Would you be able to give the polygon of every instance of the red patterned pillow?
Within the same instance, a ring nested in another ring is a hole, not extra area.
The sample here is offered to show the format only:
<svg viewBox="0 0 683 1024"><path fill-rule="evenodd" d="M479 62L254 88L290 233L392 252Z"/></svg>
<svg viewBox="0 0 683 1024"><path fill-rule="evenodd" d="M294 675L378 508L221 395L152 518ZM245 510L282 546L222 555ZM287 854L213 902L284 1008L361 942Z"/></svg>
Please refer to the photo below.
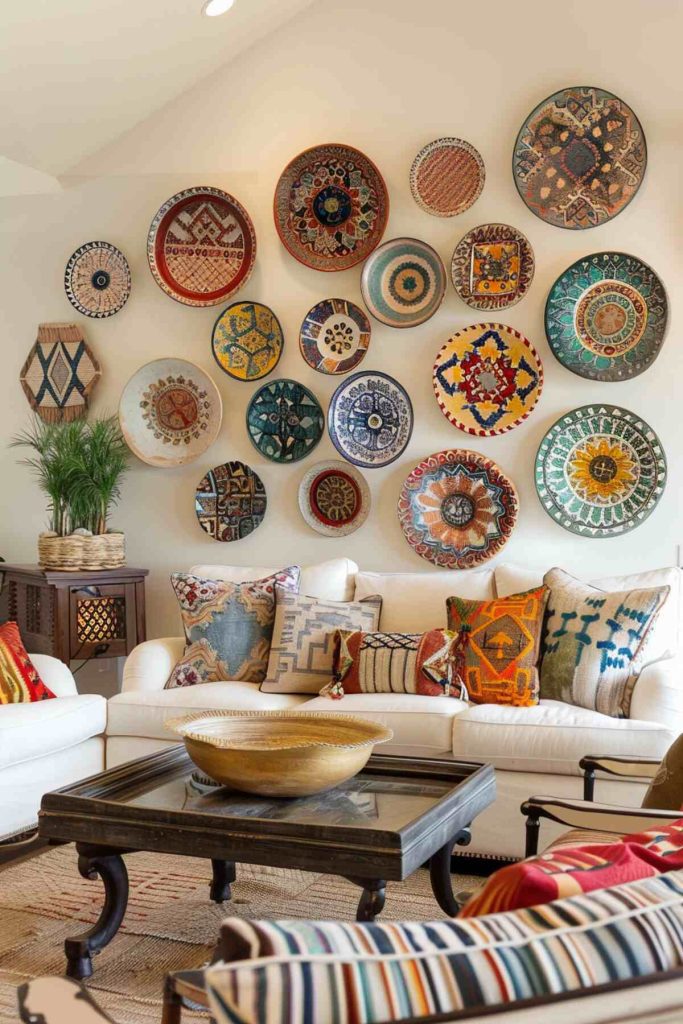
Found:
<svg viewBox="0 0 683 1024"><path fill-rule="evenodd" d="M43 683L22 642L17 624L13 621L0 625L0 704L25 703L54 698L55 694Z"/></svg>
<svg viewBox="0 0 683 1024"><path fill-rule="evenodd" d="M460 660L460 641L457 634L445 629L435 629L422 634L387 633L352 631L337 629L334 635L333 682L320 693L333 697L341 697L346 693L408 693L435 696L460 696L462 691L459 672Z"/></svg>
<svg viewBox="0 0 683 1024"><path fill-rule="evenodd" d="M505 867L491 875L484 887L471 898L459 912L459 917L471 917L534 906L582 893L613 886L683 868L683 818L649 831L629 835L613 842L571 847L561 845L542 854Z"/></svg>

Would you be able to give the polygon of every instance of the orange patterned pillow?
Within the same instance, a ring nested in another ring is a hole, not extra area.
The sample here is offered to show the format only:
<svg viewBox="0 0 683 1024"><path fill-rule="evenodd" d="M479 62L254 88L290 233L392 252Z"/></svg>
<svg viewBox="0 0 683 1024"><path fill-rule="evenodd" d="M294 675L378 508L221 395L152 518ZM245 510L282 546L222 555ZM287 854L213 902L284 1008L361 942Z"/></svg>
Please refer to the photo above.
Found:
<svg viewBox="0 0 683 1024"><path fill-rule="evenodd" d="M17 624L13 621L0 625L0 704L25 703L54 698L55 694L43 683L22 642Z"/></svg>
<svg viewBox="0 0 683 1024"><path fill-rule="evenodd" d="M493 600L476 601L453 597L447 599L448 628L460 636L463 649L461 674L470 702L477 704L489 703L519 706L537 705L539 699L538 660L544 613L549 591L547 587L542 586L534 590Z"/></svg>

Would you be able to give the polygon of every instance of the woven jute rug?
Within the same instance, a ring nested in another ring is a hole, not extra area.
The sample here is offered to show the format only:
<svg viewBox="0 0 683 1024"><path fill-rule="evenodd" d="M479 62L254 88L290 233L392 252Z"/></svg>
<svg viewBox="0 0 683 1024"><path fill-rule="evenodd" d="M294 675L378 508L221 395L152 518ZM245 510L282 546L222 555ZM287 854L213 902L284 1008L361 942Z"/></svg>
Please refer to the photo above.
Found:
<svg viewBox="0 0 683 1024"><path fill-rule="evenodd" d="M126 856L130 882L130 896L125 920L115 939L94 959L94 976L86 983L97 1000L118 1024L160 1024L163 978L168 971L199 968L210 958L222 918L230 914L250 918L354 919L360 889L340 877L297 871L238 865L232 901L219 907L209 900L210 863L200 859L139 853ZM102 882L83 880L78 873L74 846L55 848L0 872L0 1021L17 1023L16 986L37 976L64 974L63 940L82 932L97 919L103 900ZM383 919L426 920L444 917L432 895L427 871L419 870L404 883L389 883ZM454 889L472 890L481 884L481 879L453 875ZM203 1018L188 1012L184 1018L190 1024Z"/></svg>

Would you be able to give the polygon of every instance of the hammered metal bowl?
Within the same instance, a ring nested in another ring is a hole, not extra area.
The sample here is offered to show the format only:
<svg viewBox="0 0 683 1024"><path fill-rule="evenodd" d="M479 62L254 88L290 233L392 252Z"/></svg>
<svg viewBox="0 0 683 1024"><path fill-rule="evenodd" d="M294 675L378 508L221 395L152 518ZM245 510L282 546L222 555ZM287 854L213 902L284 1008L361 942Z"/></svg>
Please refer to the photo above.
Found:
<svg viewBox="0 0 683 1024"><path fill-rule="evenodd" d="M247 712L218 710L197 713L167 722L167 727L183 738L189 756L199 769L215 780L236 790L265 796L300 797L325 791L356 775L366 764L376 744L387 742L394 736L390 728L351 715L279 711Z"/></svg>

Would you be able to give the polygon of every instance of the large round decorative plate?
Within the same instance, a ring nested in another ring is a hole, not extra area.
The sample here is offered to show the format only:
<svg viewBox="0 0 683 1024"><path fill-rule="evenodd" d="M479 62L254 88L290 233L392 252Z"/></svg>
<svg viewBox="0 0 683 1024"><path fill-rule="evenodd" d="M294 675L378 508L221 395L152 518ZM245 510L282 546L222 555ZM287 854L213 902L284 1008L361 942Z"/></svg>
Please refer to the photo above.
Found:
<svg viewBox="0 0 683 1024"><path fill-rule="evenodd" d="M408 542L420 556L443 568L452 569L469 569L496 555L510 537L517 518L518 500L515 486L493 461L476 452L460 449L437 452L417 465L405 481L398 502L399 521Z"/></svg>
<svg viewBox="0 0 683 1024"><path fill-rule="evenodd" d="M328 429L332 442L343 457L352 464L366 468L374 468L390 464L402 454L410 440L414 420L412 404L408 394L398 382L388 375L377 371L356 373L342 382L333 394L328 411Z"/></svg>
<svg viewBox="0 0 683 1024"><path fill-rule="evenodd" d="M557 359L568 369L582 377L602 381L620 381L634 377L645 371L657 357L666 334L668 319L668 303L664 286L653 269L635 257L619 252L599 252L580 259L561 274L550 290L545 309L545 328L550 347Z"/></svg>
<svg viewBox="0 0 683 1024"><path fill-rule="evenodd" d="M520 231L508 225L495 223L481 225L468 232L457 245L452 258L451 275L455 289L466 303L473 308L484 310L496 310L514 305L524 297L533 279L535 266L533 251L528 240Z"/></svg>
<svg viewBox="0 0 683 1024"><path fill-rule="evenodd" d="M251 399L247 411L247 428L253 444L264 456L273 461L291 463L306 457L319 442L324 432L324 415L318 400L304 385L289 379L278 379L262 386Z"/></svg>
<svg viewBox="0 0 683 1024"><path fill-rule="evenodd" d="M284 335L279 321L270 308L260 303L236 302L229 306L218 318L213 328L212 341L213 355L221 369L234 379L247 382L261 379L275 368L281 356L284 344Z"/></svg>
<svg viewBox="0 0 683 1024"><path fill-rule="evenodd" d="M219 189L211 187L197 187L185 190L168 199L155 215L148 234L147 253L151 271L158 285L170 296L181 303L192 306L211 306L227 300L248 280L254 265L256 253L256 238L252 222L246 210L235 198Z"/></svg>
<svg viewBox="0 0 683 1024"><path fill-rule="evenodd" d="M389 199L385 183L375 164L361 152L347 145L325 144L308 149L292 160L282 173L276 187L274 202L275 225L282 242L291 255L306 266L319 271L334 271L347 269L363 261L382 239L388 217Z"/></svg>
<svg viewBox="0 0 683 1024"><path fill-rule="evenodd" d="M596 404L579 408L561 417L546 434L538 450L535 469L536 489L543 508L557 523L570 532L589 537L607 537L623 534L639 526L653 511L664 491L667 472L666 458L658 437L648 424L635 414L617 406Z"/></svg>
<svg viewBox="0 0 683 1024"><path fill-rule="evenodd" d="M433 370L433 385L437 401L444 415L458 428L476 436L492 436L506 432L517 426L530 415L539 399L543 384L543 370L540 358L533 345L517 331L503 324L485 323L470 326L452 336L443 346L437 355Z"/></svg>
<svg viewBox="0 0 683 1024"><path fill-rule="evenodd" d="M343 461L325 461L317 464L307 471L300 484L298 497L300 510L305 521L317 532L327 536L345 536L357 530L366 520L370 510L371 500L369 487L361 473L354 467Z"/></svg>
<svg viewBox="0 0 683 1024"><path fill-rule="evenodd" d="M122 431L129 448L143 461L153 466L170 467L184 464L198 457L213 443L221 426L222 414L222 401L216 385L204 371L190 362L180 359L169 358L152 361L141 367L126 384L119 404L119 418Z"/></svg>
<svg viewBox="0 0 683 1024"><path fill-rule="evenodd" d="M640 122L629 106L611 93L594 87L571 87L555 93L539 104L526 119L517 137L513 153L513 176L521 197L532 212L550 224L569 229L586 229L605 223L622 211L634 197L643 180L647 161L646 141Z"/></svg>
<svg viewBox="0 0 683 1024"><path fill-rule="evenodd" d="M364 311L354 303L345 299L331 298L317 303L308 313L302 324L299 341L301 353L308 365L321 372L329 374L342 374L354 369L364 357L370 342L371 329L369 320Z"/></svg>
<svg viewBox="0 0 683 1024"><path fill-rule="evenodd" d="M481 155L470 143L456 138L442 138L429 143L416 156L410 171L410 186L413 197L422 210L435 216L448 217L462 213L474 203L482 191L485 180L485 168Z"/></svg>
<svg viewBox="0 0 683 1024"><path fill-rule="evenodd" d="M119 249L105 241L91 241L80 246L70 257L66 266L64 284L67 297L73 306L83 315L94 318L104 318L114 315L125 305L131 290L131 275L127 260Z"/></svg>
<svg viewBox="0 0 683 1024"><path fill-rule="evenodd" d="M424 242L411 238L397 238L384 243L372 254L363 267L361 278L361 291L366 305L373 316L386 325L399 328L407 328L421 324L433 316L442 303L445 292L447 277L442 261L434 249Z"/></svg>
<svg viewBox="0 0 683 1024"><path fill-rule="evenodd" d="M260 477L247 465L240 461L230 461L215 467L204 476L198 485L195 496L195 510L200 525L207 534L217 541L230 542L242 539L252 533L261 523L265 515L267 503L265 487Z"/></svg>

